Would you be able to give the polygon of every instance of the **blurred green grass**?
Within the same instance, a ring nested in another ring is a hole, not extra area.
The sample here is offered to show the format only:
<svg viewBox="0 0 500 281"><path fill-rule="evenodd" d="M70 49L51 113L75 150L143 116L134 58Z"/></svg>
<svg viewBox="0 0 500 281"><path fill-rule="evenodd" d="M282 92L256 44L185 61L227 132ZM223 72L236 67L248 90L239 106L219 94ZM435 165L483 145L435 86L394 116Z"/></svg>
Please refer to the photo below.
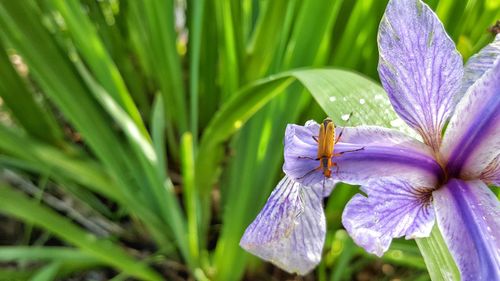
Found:
<svg viewBox="0 0 500 281"><path fill-rule="evenodd" d="M0 0L0 212L8 216L0 229L2 245L0 250L0 280L49 280L73 277L83 279L98 271L104 279L123 280L129 277L144 280L279 280L292 277L244 252L238 245L242 233L261 208L281 174L283 133L287 123L301 123L309 119L322 120L327 112L338 122L342 114L354 111L353 124L387 124L394 116L383 113L389 104L372 99L382 90L372 82L356 74L338 69L350 69L377 81L377 57L376 32L387 1L374 0L342 1L306 1L224 0L220 1L124 0ZM326 203L328 230L323 262L306 280L429 280L425 265L414 241L397 240L382 260L366 254L352 242L342 229L340 218L343 206L356 191L353 187L340 186ZM437 13L465 59L493 39L487 28L500 18L500 3L494 0L476 1L427 1ZM16 221L23 223L7 236ZM359 98L367 99L366 106L358 105ZM337 103L326 103L334 96ZM334 66L337 70L319 70Z"/></svg>

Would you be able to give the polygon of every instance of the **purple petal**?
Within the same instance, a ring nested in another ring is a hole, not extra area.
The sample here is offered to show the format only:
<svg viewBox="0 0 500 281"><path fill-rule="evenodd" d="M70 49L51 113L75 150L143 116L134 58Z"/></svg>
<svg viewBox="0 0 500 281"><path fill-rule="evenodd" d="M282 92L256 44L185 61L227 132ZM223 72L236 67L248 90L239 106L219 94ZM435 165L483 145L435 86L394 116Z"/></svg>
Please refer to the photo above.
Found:
<svg viewBox="0 0 500 281"><path fill-rule="evenodd" d="M433 192L433 203L439 228L448 247L461 273L462 280L500 280L500 203L496 197L483 182L478 180L472 181L465 181L452 179L443 187Z"/></svg>
<svg viewBox="0 0 500 281"><path fill-rule="evenodd" d="M355 242L369 252L381 256L388 249L393 238L405 236L408 239L428 237L434 224L434 214L431 204L431 193L432 187L426 186L414 186L395 178L387 178L372 181L365 186L362 186L362 190L367 193L368 197L358 194L353 197L348 203L343 213L342 220L344 226Z"/></svg>
<svg viewBox="0 0 500 281"><path fill-rule="evenodd" d="M454 108L454 95L458 92L463 74L462 58L456 49L453 42L446 33L443 26L433 11L425 4L420 1L412 0L394 0L389 2L379 28L378 41L380 57L378 69L383 86L387 92L395 110L408 124L422 135L424 142L432 147L437 151L441 141L441 131L448 117Z"/></svg>
<svg viewBox="0 0 500 281"><path fill-rule="evenodd" d="M363 184L371 179L380 177L395 176L406 179L410 182L424 182L429 186L433 186L444 177L441 167L434 159L429 147L418 141L396 130L373 126L359 126L357 127L346 127L341 140L336 146L335 153L342 153L358 147L363 147L363 150L355 152L348 152L333 159L339 166L339 176L341 180L353 184Z"/></svg>
<svg viewBox="0 0 500 281"><path fill-rule="evenodd" d="M337 181L342 181L352 184L363 184L375 177L396 176L405 177L414 182L424 178L430 185L434 185L443 177L440 165L435 161L429 148L420 142L398 131L374 126L345 127L340 142L335 145L333 153L343 153L342 155L333 157L332 162L337 163L337 167L332 167L332 177L326 179L320 170L314 170L320 165L319 160L314 160L317 156L317 144L313 137L318 135L319 125L309 122L307 126L288 125L285 140L285 162L283 169L288 176L308 186L318 184L330 187ZM335 133L339 134L342 128L337 128ZM361 148L362 150L351 152L347 152Z"/></svg>
<svg viewBox="0 0 500 281"><path fill-rule="evenodd" d="M271 262L288 272L304 275L313 269L320 261L326 230L325 216L322 207L322 199L321 190L309 188L291 180L285 176L270 196L266 204L257 217L246 230L240 242L240 246L249 252L263 259Z"/></svg>
<svg viewBox="0 0 500 281"><path fill-rule="evenodd" d="M500 60L498 60L495 66L484 74L469 90L457 106L456 110L449 124L443 140L442 153L445 160L448 159L447 169L450 177L457 177L468 179L481 179L487 183L500 184Z"/></svg>
<svg viewBox="0 0 500 281"><path fill-rule="evenodd" d="M500 34L497 34L494 41L485 47L478 53L473 56L468 60L464 70L464 76L462 81L462 85L460 93L465 94L471 85L476 81L486 72L492 68L500 58Z"/></svg>

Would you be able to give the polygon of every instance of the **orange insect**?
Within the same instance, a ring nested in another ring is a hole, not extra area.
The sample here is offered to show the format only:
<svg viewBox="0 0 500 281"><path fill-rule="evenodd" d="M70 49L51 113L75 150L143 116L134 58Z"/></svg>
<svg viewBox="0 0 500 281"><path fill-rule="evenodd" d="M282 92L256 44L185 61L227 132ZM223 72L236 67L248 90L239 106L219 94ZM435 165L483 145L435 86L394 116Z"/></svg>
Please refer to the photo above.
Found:
<svg viewBox="0 0 500 281"><path fill-rule="evenodd" d="M336 163L331 160L334 155L334 146L340 138L335 139L335 126L333 122L330 118L326 118L320 126L319 134L317 142L318 142L317 160L321 161L320 162L320 167L317 167L322 170L324 176L330 178L331 176L331 167L338 167Z"/></svg>
<svg viewBox="0 0 500 281"><path fill-rule="evenodd" d="M364 147L357 149L342 152L338 153L334 153L334 148L335 144L339 142L343 133L343 127L337 138L335 136L335 129L336 127L331 118L326 118L320 125L318 137L313 136L313 139L318 143L317 158L303 157L299 156L299 158L305 158L315 160L320 160L319 167L318 167L310 171L303 176L298 179L300 179L305 177L316 171L322 171L325 178L330 178L332 173L332 167L336 167L338 173L338 167L337 163L332 161L332 157L339 156L345 153L359 151L364 149ZM352 115L352 111L348 117L347 122Z"/></svg>

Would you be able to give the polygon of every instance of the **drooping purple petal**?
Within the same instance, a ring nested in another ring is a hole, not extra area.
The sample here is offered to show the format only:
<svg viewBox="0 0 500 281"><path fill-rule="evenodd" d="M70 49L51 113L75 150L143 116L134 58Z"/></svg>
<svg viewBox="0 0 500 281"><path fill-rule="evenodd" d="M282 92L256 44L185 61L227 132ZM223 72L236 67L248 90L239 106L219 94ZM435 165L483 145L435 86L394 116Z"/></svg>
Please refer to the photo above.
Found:
<svg viewBox="0 0 500 281"><path fill-rule="evenodd" d="M439 228L448 247L461 273L461 277L463 281L472 280L500 280L500 203L496 197L482 181L465 181L452 179L443 187L433 192L433 203Z"/></svg>
<svg viewBox="0 0 500 281"><path fill-rule="evenodd" d="M470 58L465 66L461 89L460 94L465 94L471 85L481 77L484 73L492 68L500 58L500 34L497 34L494 41L485 47L479 52Z"/></svg>
<svg viewBox="0 0 500 281"><path fill-rule="evenodd" d="M456 110L450 121L443 140L442 153L444 157L448 162L447 169L450 177L458 177L468 179L481 179L488 183L500 184L500 63L500 59L493 68L485 73L469 90L457 106Z"/></svg>
<svg viewBox="0 0 500 281"><path fill-rule="evenodd" d="M388 249L393 238L405 236L407 239L428 237L434 224L434 213L431 202L431 193L432 187L428 186L412 185L407 182L394 178L387 178L383 179L374 180L361 188L369 196L366 197L360 194L355 195L348 203L343 213L342 220L344 226L355 242L369 252L381 256Z"/></svg>
<svg viewBox="0 0 500 281"><path fill-rule="evenodd" d="M335 155L331 160L338 165L331 168L332 174L331 178L326 179L320 170L314 170L320 166L320 160L315 160L317 156L317 143L313 137L318 135L319 126L315 123L309 122L306 126L288 125L285 138L285 162L283 169L288 176L306 185L323 184L328 187L340 180L351 184L363 184L374 177L395 176L405 177L414 181L423 178L428 179L430 185L434 185L443 177L440 165L435 161L429 148L422 143L395 130L372 126L345 127L339 143L335 144L334 151ZM343 128L336 128L337 136ZM362 149L358 151L351 150Z"/></svg>
<svg viewBox="0 0 500 281"><path fill-rule="evenodd" d="M257 217L246 230L240 242L240 246L249 252L265 260L269 261L288 272L304 275L313 269L320 261L326 230L326 224L322 204L323 197L320 190L303 186L285 176L280 182L270 196L266 204Z"/></svg>
<svg viewBox="0 0 500 281"><path fill-rule="evenodd" d="M387 7L379 28L378 41L380 58L378 69L382 84L387 92L395 110L407 123L421 134L425 142L437 151L441 141L441 131L448 117L454 108L454 95L458 92L463 74L462 58L456 49L453 42L446 33L442 24L432 10L425 4L417 0L391 0Z"/></svg>

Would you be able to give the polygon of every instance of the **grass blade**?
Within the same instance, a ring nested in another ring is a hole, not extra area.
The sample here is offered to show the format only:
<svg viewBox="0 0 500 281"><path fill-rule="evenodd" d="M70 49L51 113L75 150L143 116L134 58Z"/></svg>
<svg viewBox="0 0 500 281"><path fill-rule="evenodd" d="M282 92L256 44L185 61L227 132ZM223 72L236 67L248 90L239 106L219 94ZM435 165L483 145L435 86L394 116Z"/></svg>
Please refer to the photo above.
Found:
<svg viewBox="0 0 500 281"><path fill-rule="evenodd" d="M116 102L122 106L137 126L142 134L147 134L139 112L132 99L128 91L121 75L98 35L94 27L89 19L85 14L79 2L75 0L51 0L51 3L63 17L69 32L75 42L75 46L94 73L97 79L110 94Z"/></svg>
<svg viewBox="0 0 500 281"><path fill-rule="evenodd" d="M196 150L197 145L198 127L199 97L199 82L201 38L202 26L205 4L205 0L201 0L199 1L191 1L192 7L191 23L189 28L190 34L189 45L189 61L190 65L189 69L190 73L189 85L190 99L190 114L191 124L190 128L191 132L194 136L193 140L193 144Z"/></svg>
<svg viewBox="0 0 500 281"><path fill-rule="evenodd" d="M53 262L43 267L34 274L30 279L30 281L50 281L56 279L56 277L61 266L61 263L57 262Z"/></svg>
<svg viewBox="0 0 500 281"><path fill-rule="evenodd" d="M84 231L66 219L49 209L40 205L32 199L29 199L20 193L13 190L10 187L0 186L0 199L4 203L0 205L0 212L14 216L24 221L29 222L46 229L52 232L56 235L80 248L82 251L103 262L136 277L151 281L162 280L159 275L144 264L130 257L119 247L110 241L102 240L97 238L93 235Z"/></svg>
<svg viewBox="0 0 500 281"><path fill-rule="evenodd" d="M138 165L144 173L145 185L148 186L144 190L148 198L161 213L166 223L169 224L179 247L179 248L189 263L192 259L187 250L188 245L186 238L186 226L182 211L171 186L170 179L162 177L164 173L157 173L155 167L158 162L158 157L149 137L149 133L145 136L141 135L138 126L137 128L131 119L114 101L107 92L94 81L81 63L76 62L78 69L94 95L121 128L128 138L133 150L138 160Z"/></svg>
<svg viewBox="0 0 500 281"><path fill-rule="evenodd" d="M55 178L70 180L74 181L94 191L118 202L126 202L120 189L115 185L110 177L99 164L89 159L79 158L77 155L69 156L51 146L33 140L26 136L23 136L13 130L0 125L0 150L5 154L11 155L14 159L5 158L7 156L0 157L0 163L9 164L42 174L49 175Z"/></svg>
<svg viewBox="0 0 500 281"><path fill-rule="evenodd" d="M444 241L436 223L429 238L416 239L417 244L421 252L430 275L433 281L457 280L461 280L459 271Z"/></svg>
<svg viewBox="0 0 500 281"><path fill-rule="evenodd" d="M21 79L10 62L2 42L0 40L0 75L2 78L2 83L0 83L0 95L11 110L13 114L23 127L32 135L40 139L56 145L62 145L63 139L63 135L57 123L55 118L51 112L41 107L35 100L32 94L28 89L26 84Z"/></svg>
<svg viewBox="0 0 500 281"><path fill-rule="evenodd" d="M154 197L151 191L163 190L163 181L152 174L154 169L150 167L144 168L140 155L127 153L129 149L128 144L122 140L119 132L110 129L113 125L108 114L97 102L88 92L88 86L76 70L73 64L41 22L42 15L38 7L31 2L25 1L3 1L0 7L0 22L9 28L5 29L5 36L23 56L31 67L33 76L50 99L54 102L69 121L81 134L88 145L110 173L112 179L121 190L126 202L126 207L131 209L144 223L161 248L169 247L171 243L168 240L168 225L158 217L158 205L156 201L166 197L158 196ZM44 56L31 52L30 44L36 44L39 52ZM58 73L52 72L53 67L64 73L64 83L60 82L61 77ZM143 187L144 178L154 185L148 188ZM151 204L147 201L156 202ZM140 127L136 128L140 132ZM178 202L174 201L172 205Z"/></svg>
<svg viewBox="0 0 500 281"><path fill-rule="evenodd" d="M200 207L199 196L195 187L195 173L194 156L193 137L191 133L186 133L182 136L181 143L181 156L184 197L184 204L186 209L188 230L187 233L187 238L191 255L196 260L198 260L200 256L199 228L201 227L199 219L200 211Z"/></svg>
<svg viewBox="0 0 500 281"><path fill-rule="evenodd" d="M90 255L76 249L67 247L44 247L22 246L2 246L0 249L0 261L66 261L70 260L82 262L94 262L97 260Z"/></svg>
<svg viewBox="0 0 500 281"><path fill-rule="evenodd" d="M131 28L139 33L141 40L135 42L142 45L136 47L147 51L143 53L144 60L154 69L151 74L160 88L163 98L168 127L177 128L179 133L185 132L188 127L188 117L185 96L185 91L182 78L181 61L176 47L177 37L174 25L174 1L170 0L163 1L151 0L144 1L131 1L129 4L131 12L130 23ZM168 142L172 148L172 152L176 152L177 141L172 140ZM174 137L170 132L171 138Z"/></svg>
<svg viewBox="0 0 500 281"><path fill-rule="evenodd" d="M236 92L240 85L240 68L241 60L240 55L241 55L239 50L241 46L238 45L237 38L238 38L236 28L237 27L233 13L234 6L237 5L237 1L217 1L215 4L216 15L218 30L222 38L222 42L220 44L221 54L221 58L223 66L223 75L225 78L222 87L222 100L226 100Z"/></svg>

